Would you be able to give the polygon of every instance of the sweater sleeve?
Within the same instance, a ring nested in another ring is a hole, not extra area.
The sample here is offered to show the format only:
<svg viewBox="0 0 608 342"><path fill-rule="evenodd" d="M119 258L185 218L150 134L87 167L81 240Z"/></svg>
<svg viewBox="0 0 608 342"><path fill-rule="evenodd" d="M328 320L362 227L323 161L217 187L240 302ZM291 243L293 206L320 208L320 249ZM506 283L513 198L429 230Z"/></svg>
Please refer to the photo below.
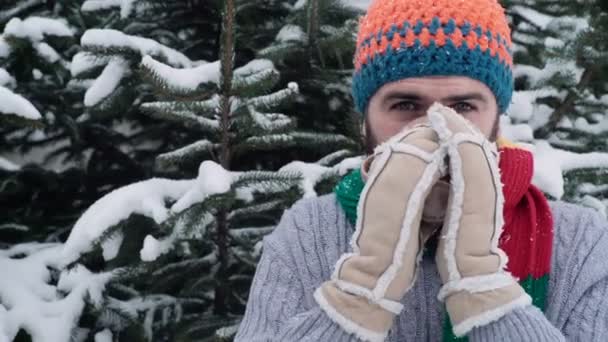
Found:
<svg viewBox="0 0 608 342"><path fill-rule="evenodd" d="M245 313L234 342L289 341L336 341L340 342L357 341L356 337L346 332L329 318L314 300L312 307L306 307L305 300L305 291L301 277L306 272L298 272L297 266L291 257L280 248L274 245L274 240L265 238L263 251L254 276ZM288 209L275 230L290 231L295 224L292 212Z"/></svg>
<svg viewBox="0 0 608 342"><path fill-rule="evenodd" d="M594 210L568 205L555 216L555 237L549 295L547 299L548 308L545 314L535 307L531 306L513 311L497 321L482 327L473 329L469 335L469 339L474 342L497 341L591 341L605 341L608 334L608 262L608 226L605 219Z"/></svg>

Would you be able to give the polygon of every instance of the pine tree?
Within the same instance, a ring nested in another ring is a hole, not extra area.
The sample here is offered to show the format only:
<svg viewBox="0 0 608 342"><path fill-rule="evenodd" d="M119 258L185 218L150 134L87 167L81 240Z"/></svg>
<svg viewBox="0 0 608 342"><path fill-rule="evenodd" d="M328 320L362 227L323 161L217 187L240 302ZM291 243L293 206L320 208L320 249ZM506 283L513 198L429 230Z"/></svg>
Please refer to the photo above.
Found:
<svg viewBox="0 0 608 342"><path fill-rule="evenodd" d="M538 182L551 197L578 202L598 208L602 213L606 214L606 192L601 186L607 179L606 168L608 161L601 152L606 151L606 129L608 102L606 94L606 72L608 64L605 59L607 14L600 1L585 0L568 2L558 1L537 2L513 0L506 3L513 22L513 40L515 44L515 58L516 94L509 112L510 121L517 128L511 130L515 137L531 143L533 136L536 140L535 145Z"/></svg>
<svg viewBox="0 0 608 342"><path fill-rule="evenodd" d="M284 209L302 196L315 196L322 183L331 184L359 159L351 159L341 162L345 155L344 150L356 148L356 143L343 135L302 130L294 117L278 112L298 94L297 83L281 84L281 75L269 59L253 59L238 67L238 26L235 22L240 7L228 0L224 2L218 60L213 62L192 61L183 54L156 41L115 30L93 29L85 32L81 40L85 50L75 58L83 67L77 77L94 71L97 61L102 71L87 92L85 100L92 113L103 113L120 101L120 87L150 95L140 97L142 103L132 112L141 112L184 133L182 137L196 137L184 146L161 153L156 159L155 170L161 175L181 178L198 173L198 178L184 181L155 178L118 189L98 201L79 219L65 245L63 260L76 273L82 267L109 275L106 293L101 301L90 301L80 322L80 329L90 328L92 333L110 333L122 340L178 341L205 340L232 335L244 310L251 281L262 247L261 238L273 229ZM279 163L269 156L285 149L334 152L312 164L296 161L272 171ZM106 72L114 77L113 83L103 79ZM266 155L266 159L257 160L251 156ZM134 85L140 79L150 83Z"/></svg>
<svg viewBox="0 0 608 342"><path fill-rule="evenodd" d="M56 241L66 236L70 226L89 202L83 182L83 172L88 156L82 143L82 131L76 121L80 107L78 91L68 86L70 78L68 62L77 49L78 27L81 19L73 1L65 1L60 4L49 1L3 1L0 6L0 102L0 154L10 162L10 167L0 167L0 181L2 185L0 224L3 228L1 233L5 242L16 242L29 240ZM38 118L33 121L23 116Z"/></svg>

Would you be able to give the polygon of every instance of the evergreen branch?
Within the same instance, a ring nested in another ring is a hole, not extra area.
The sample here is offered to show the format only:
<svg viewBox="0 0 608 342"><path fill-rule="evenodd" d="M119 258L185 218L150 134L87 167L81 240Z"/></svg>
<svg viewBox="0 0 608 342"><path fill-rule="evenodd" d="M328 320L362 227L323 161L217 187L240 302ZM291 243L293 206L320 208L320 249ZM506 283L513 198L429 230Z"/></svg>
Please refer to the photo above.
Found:
<svg viewBox="0 0 608 342"><path fill-rule="evenodd" d="M228 217L231 222L248 218L252 215L256 214L260 214L265 212L278 209L284 205L285 200L273 200L262 203L258 203L245 207L232 210Z"/></svg>
<svg viewBox="0 0 608 342"><path fill-rule="evenodd" d="M298 92L298 87L296 83L290 83L287 88L268 95L261 96L250 99L243 104L247 106L252 106L261 111L268 111L281 105L292 99Z"/></svg>
<svg viewBox="0 0 608 342"><path fill-rule="evenodd" d="M213 150L217 149L218 145L213 143L205 139L193 143L173 151L161 154L156 157L156 164L159 169L166 169L172 166L181 164L188 160L201 160L205 157L213 153Z"/></svg>
<svg viewBox="0 0 608 342"><path fill-rule="evenodd" d="M159 107L158 103L145 103L140 106L143 113L155 118L183 124L188 127L191 127L206 132L217 133L220 128L220 123L216 120L210 119L203 116L197 116L194 112L186 110L184 111L169 111L166 107L161 105Z"/></svg>
<svg viewBox="0 0 608 342"><path fill-rule="evenodd" d="M554 111L551 115L547 123L538 132L538 137L545 139L549 136L549 134L555 130L557 126L561 121L565 114L572 110L575 103L579 98L579 92L585 89L593 78L594 68L589 65L584 71L578 84L575 89L569 90L566 97Z"/></svg>
<svg viewBox="0 0 608 342"><path fill-rule="evenodd" d="M273 184L281 183L280 184L290 185L301 180L300 174L289 172L256 171L248 171L236 175L231 187L236 190L240 188L254 186L264 183Z"/></svg>
<svg viewBox="0 0 608 342"><path fill-rule="evenodd" d="M240 97L247 98L261 95L270 90L279 81L280 75L276 69L269 68L244 77L236 75L233 86L233 90L235 94L239 94Z"/></svg>

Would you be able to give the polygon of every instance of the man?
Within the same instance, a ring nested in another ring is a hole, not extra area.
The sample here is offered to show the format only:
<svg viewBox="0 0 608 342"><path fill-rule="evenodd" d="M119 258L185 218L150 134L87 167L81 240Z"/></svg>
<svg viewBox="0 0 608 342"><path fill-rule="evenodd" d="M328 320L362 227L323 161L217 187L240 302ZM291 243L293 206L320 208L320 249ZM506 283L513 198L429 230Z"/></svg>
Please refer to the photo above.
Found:
<svg viewBox="0 0 608 342"><path fill-rule="evenodd" d="M300 201L285 212L276 230L264 239L263 254L252 285L248 306L235 341L451 341L461 337L474 341L608 341L608 239L606 222L593 210L559 202L549 203L540 191L530 184L533 171L532 155L499 139L498 114L506 112L513 90L510 32L503 8L494 0L375 0L360 23L353 81L353 96L357 107L364 115L369 157L359 170L346 176L331 195Z"/></svg>

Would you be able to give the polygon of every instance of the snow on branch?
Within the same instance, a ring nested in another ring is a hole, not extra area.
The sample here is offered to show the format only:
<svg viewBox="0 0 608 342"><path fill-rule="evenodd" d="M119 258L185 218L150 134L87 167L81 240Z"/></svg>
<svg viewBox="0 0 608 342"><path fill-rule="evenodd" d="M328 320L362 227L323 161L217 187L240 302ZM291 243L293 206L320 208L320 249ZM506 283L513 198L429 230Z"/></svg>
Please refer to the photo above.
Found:
<svg viewBox="0 0 608 342"><path fill-rule="evenodd" d="M74 33L64 20L32 16L22 20L19 18L12 18L6 25L4 29L4 35L27 39L34 43L42 41L45 36L72 37Z"/></svg>
<svg viewBox="0 0 608 342"><path fill-rule="evenodd" d="M208 154L220 145L210 142L209 140L203 139L173 151L161 154L156 157L157 164L163 167L167 167L168 165L177 164L185 160L194 156L199 157L202 155Z"/></svg>
<svg viewBox="0 0 608 342"><path fill-rule="evenodd" d="M4 35L0 35L0 58L7 58L10 54L12 49L11 48L9 44L8 44L3 36Z"/></svg>
<svg viewBox="0 0 608 342"><path fill-rule="evenodd" d="M362 159L361 157L354 157L342 160L341 162L331 167L324 166L314 163L307 163L300 161L294 161L282 167L278 172L288 172L301 175L301 179L299 183L299 187L303 192L305 198L316 197L317 193L314 189L316 185L325 179L335 176L340 176L345 174L350 170L360 166Z"/></svg>
<svg viewBox="0 0 608 342"><path fill-rule="evenodd" d="M141 66L151 74L156 82L161 86L172 90L176 92L193 92L202 86L211 84L218 87L220 80L220 61L202 64L194 67L176 68L160 62L149 56L144 56L141 62ZM250 62L234 71L234 85L235 89L246 89L259 84L260 82L271 81L278 79L278 72L271 61L264 59L258 59Z"/></svg>
<svg viewBox="0 0 608 342"><path fill-rule="evenodd" d="M191 68L178 69L157 61L147 55L143 57L141 64L144 69L150 72L156 82L163 87L171 89L177 92L191 92L196 90L200 85L207 84L219 85L220 77L220 65L219 61L204 64Z"/></svg>
<svg viewBox="0 0 608 342"><path fill-rule="evenodd" d="M84 267L80 265L69 271L62 271L56 285L52 284L51 268L56 270L60 263L61 244L52 244L29 243L14 246L7 250L0 250L0 268L2 272L0 279L0 297L2 301L0 305L0 341L12 341L21 328L30 335L33 342L55 341L60 342L69 342L74 328L78 321L87 300L97 306L101 304L102 294L106 284L112 278L112 273L104 273L94 274Z"/></svg>
<svg viewBox="0 0 608 342"><path fill-rule="evenodd" d="M116 8L120 9L121 18L127 18L133 11L137 0L85 0L80 9L84 12L91 12Z"/></svg>
<svg viewBox="0 0 608 342"><path fill-rule="evenodd" d="M4 68L0 67L0 86L3 86L8 88L13 87L16 85L16 81Z"/></svg>
<svg viewBox="0 0 608 342"><path fill-rule="evenodd" d="M84 103L86 107L92 107L98 104L113 93L119 85L122 79L127 76L130 72L129 66L127 61L120 57L113 57L105 67L101 74L97 78L85 94Z"/></svg>
<svg viewBox="0 0 608 342"><path fill-rule="evenodd" d="M284 101L288 100L293 96L299 92L298 84L294 82L290 82L287 88L268 95L261 96L250 99L246 101L246 105L253 106L261 111L267 110L271 110L271 109L281 105Z"/></svg>
<svg viewBox="0 0 608 342"><path fill-rule="evenodd" d="M546 141L538 140L533 146L528 145L535 157L535 170L533 183L545 192L559 200L564 194L564 172L580 169L601 168L608 168L608 153L597 152L585 153L576 153L557 149L553 147Z"/></svg>
<svg viewBox="0 0 608 342"><path fill-rule="evenodd" d="M215 162L205 161L200 165L198 178L190 180L173 180L156 178L135 183L115 190L106 195L89 207L76 223L63 247L61 260L64 265L70 264L79 258L81 254L91 251L95 243L112 227L134 214L139 214L152 218L157 224L161 224L170 217L185 210L194 204L201 202L211 195L229 191L232 183L232 175ZM144 246L143 258L148 258L163 250L161 245L151 237ZM102 248L111 248L111 251L104 251L104 257L115 257L117 248L115 244L102 244ZM175 202L170 208L166 208L166 200ZM122 239L118 238L116 243L121 243Z"/></svg>
<svg viewBox="0 0 608 342"><path fill-rule="evenodd" d="M126 34L120 31L111 29L90 29L85 32L81 38L81 44L84 48L93 49L127 49L135 52L142 56L150 55L164 59L171 65L177 67L191 67L192 63L187 57L178 51L161 44L154 40Z"/></svg>
<svg viewBox="0 0 608 342"><path fill-rule="evenodd" d="M0 114L9 115L14 115L25 119L32 120L38 120L42 118L40 113L28 100L4 87L0 86Z"/></svg>

